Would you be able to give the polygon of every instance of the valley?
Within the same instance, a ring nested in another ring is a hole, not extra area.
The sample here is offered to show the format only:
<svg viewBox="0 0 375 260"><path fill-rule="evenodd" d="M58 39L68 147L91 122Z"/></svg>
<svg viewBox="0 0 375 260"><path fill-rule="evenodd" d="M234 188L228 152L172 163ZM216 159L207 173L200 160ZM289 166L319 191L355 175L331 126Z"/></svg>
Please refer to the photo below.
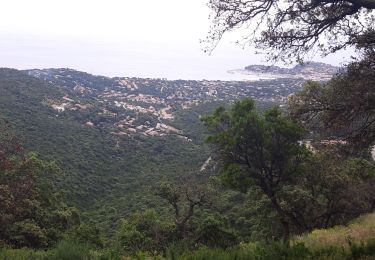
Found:
<svg viewBox="0 0 375 260"><path fill-rule="evenodd" d="M48 69L44 70L28 70L27 73L57 87L64 93L63 97L53 100L45 100L44 103L54 109L58 117L70 117L87 126L107 128L114 136L125 136L129 137L138 134L146 136L156 136L175 135L191 141L189 134L182 128L178 128L174 123L177 113L188 113L193 108L199 108L211 103L223 103L228 104L245 97L251 97L261 105L267 106L284 103L288 96L301 88L303 81L299 79L285 79L242 82L238 81L190 81L182 80L170 81L163 79L117 78L109 78L91 75L81 72L68 69Z"/></svg>
<svg viewBox="0 0 375 260"><path fill-rule="evenodd" d="M19 71L10 69L1 69L0 74L0 116L11 123L27 149L35 151L44 159L56 162L62 170L62 175L52 176L53 180L66 195L70 205L78 207L82 211L83 219L91 219L110 232L117 226L117 221L133 212L147 208L161 208L161 201L152 192L153 187L162 180L175 181L187 176L199 176L206 179L216 172L210 146L203 141L207 135L207 130L200 121L200 117L210 113L219 106L227 106L244 97L252 97L260 110L276 105L281 105L287 100L288 96L301 89L304 79L282 79L251 81L209 81L150 79L122 77L112 78L97 76L70 69L52 69Z"/></svg>
<svg viewBox="0 0 375 260"><path fill-rule="evenodd" d="M322 259L375 259L375 0L303 1L260 0L152 1L19 1L4 2L0 32L1 39L0 96L0 260L107 260L148 259L225 260L232 259L283 260Z"/></svg>

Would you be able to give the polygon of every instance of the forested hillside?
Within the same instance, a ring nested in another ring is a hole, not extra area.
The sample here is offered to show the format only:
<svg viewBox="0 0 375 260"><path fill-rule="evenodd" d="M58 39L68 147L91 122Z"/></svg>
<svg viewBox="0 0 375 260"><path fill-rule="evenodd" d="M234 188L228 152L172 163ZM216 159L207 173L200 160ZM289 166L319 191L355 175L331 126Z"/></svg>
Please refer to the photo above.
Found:
<svg viewBox="0 0 375 260"><path fill-rule="evenodd" d="M333 87L354 73L364 73L353 65L349 70L337 75L328 82L305 82L301 79L282 79L247 82L203 81L170 81L163 79L109 78L66 69L27 70L0 69L0 109L3 144L14 143L20 150L4 148L0 152L0 161L5 173L20 174L20 184L30 181L40 188L33 190L34 185L29 186L21 197L8 192L16 189L13 182L9 182L0 195L20 205L27 203L24 196L31 193L37 205L49 205L43 219L24 211L22 207L15 211L9 206L5 207L3 222L7 223L2 240L17 247L24 245L36 248L58 247L46 255L61 254L65 251L75 254L89 254L90 248L105 258L116 259L122 255L139 255L141 251L153 255L179 254L202 246L228 248L241 242L250 243L283 239L285 244L294 235L347 223L360 215L374 210L374 163L369 154L371 138L364 140L347 136L345 131L322 126L327 115L318 110L321 121L303 119L306 107L313 104L305 96L317 93L310 90ZM229 254L257 254L256 250L274 250L265 245L256 244L257 249L244 252L237 248ZM48 194L53 194L53 203L44 201L43 192L45 183L49 183ZM23 171L22 161L35 160L38 164ZM281 254L292 254L298 249L298 243L289 250L282 245L276 250L288 250ZM311 254L310 249L304 248L303 254ZM73 247L72 243L78 243L77 252ZM217 254L210 251L196 254ZM28 151L34 151L37 155L28 155ZM33 174L22 177L28 171ZM49 228L42 232L43 225ZM51 161L54 168L48 168Z"/></svg>
<svg viewBox="0 0 375 260"><path fill-rule="evenodd" d="M172 1L99 1L62 3L20 0L4 2L0 33L4 40L0 53L4 65L23 69L0 68L0 260L36 260L223 259L286 260L375 259L375 0L243 0ZM196 54L196 36L206 23L198 17L210 8L210 28L200 47L207 54L220 53L216 58ZM219 43L238 36L236 43L245 49L249 45L256 56L239 56L226 44L218 48ZM118 77L88 74L68 67L82 68L111 75L120 70ZM255 78L259 80L191 80L191 78ZM159 75L182 80L130 77L126 75ZM247 67L227 72L240 75L220 75L226 66ZM328 58L332 65L316 61L331 54ZM50 66L60 66L69 68L45 68ZM250 64L262 60L263 65Z"/></svg>
<svg viewBox="0 0 375 260"><path fill-rule="evenodd" d="M65 193L70 204L85 210L93 210L97 218L113 226L118 218L136 210L154 206L156 202L153 196L149 195L149 188L154 183L162 178L172 178L197 171L208 157L207 149L203 147L175 136L161 137L157 138L138 136L131 138L122 138L101 127L94 127L86 125L71 117L59 114L50 106L49 101L62 99L67 94L64 90L18 71L9 69L2 69L0 77L1 95L0 109L2 118L9 122L28 150L36 151L44 159L54 161L60 166L64 173L54 177L57 184ZM111 219L111 210L115 219Z"/></svg>
<svg viewBox="0 0 375 260"><path fill-rule="evenodd" d="M297 80L288 80L244 83L240 82L224 82L170 81L154 79L113 79L65 69L21 71L2 68L0 77L1 95L0 110L2 118L7 120L24 144L25 148L36 152L45 160L55 161L62 170L62 174L53 177L56 184L65 194L70 205L80 208L87 218L99 221L100 225L111 230L116 226L120 218L141 209L157 207L161 200L153 195L151 189L163 179L172 181L181 177L202 174L208 178L210 172L215 170L213 160L208 160L211 154L203 139L208 132L198 118L212 111L221 104L226 104L242 96L252 96L258 99L258 104L261 108L282 102L285 97L300 87L301 82Z"/></svg>

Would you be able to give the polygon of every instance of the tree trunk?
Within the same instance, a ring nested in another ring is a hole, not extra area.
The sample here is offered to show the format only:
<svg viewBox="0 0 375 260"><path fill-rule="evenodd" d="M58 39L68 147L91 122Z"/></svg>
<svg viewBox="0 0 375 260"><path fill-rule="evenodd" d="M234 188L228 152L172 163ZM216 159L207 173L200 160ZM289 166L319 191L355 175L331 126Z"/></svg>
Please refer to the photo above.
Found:
<svg viewBox="0 0 375 260"><path fill-rule="evenodd" d="M185 238L186 232L185 224L183 223L176 223L177 227L177 234L179 239L183 240Z"/></svg>
<svg viewBox="0 0 375 260"><path fill-rule="evenodd" d="M288 219L287 221L287 216L286 214L277 201L275 197L270 197L272 204L279 216L280 222L283 228L283 240L285 244L289 245L290 235L290 225Z"/></svg>
<svg viewBox="0 0 375 260"><path fill-rule="evenodd" d="M290 237L290 226L288 221L287 221L283 218L281 219L280 220L280 221L283 227L283 242L287 245L289 245Z"/></svg>

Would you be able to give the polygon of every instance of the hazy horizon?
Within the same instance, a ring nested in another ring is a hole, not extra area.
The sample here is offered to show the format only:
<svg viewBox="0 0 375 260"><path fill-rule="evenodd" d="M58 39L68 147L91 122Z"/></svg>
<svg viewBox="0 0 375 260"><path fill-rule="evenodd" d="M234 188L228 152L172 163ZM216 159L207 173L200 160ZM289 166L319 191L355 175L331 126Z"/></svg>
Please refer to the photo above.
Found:
<svg viewBox="0 0 375 260"><path fill-rule="evenodd" d="M100 1L78 1L68 0L63 3L47 3L42 0L30 1L22 0L5 1L3 6L4 14L0 18L0 51L1 67L9 67L19 69L70 68L98 75L110 76L179 79L239 80L246 79L254 79L254 77L226 73L228 70L239 69L251 64L267 64L263 55L254 55L254 49L249 48L243 49L233 43L241 35L238 33L225 37L210 56L202 51L204 45L200 43L209 30L210 22L208 18L210 12L204 0L164 0L157 3L150 0L140 2L111 0L104 3ZM334 65L339 65L348 60L348 52L343 52L323 58L317 56L313 60L325 62Z"/></svg>

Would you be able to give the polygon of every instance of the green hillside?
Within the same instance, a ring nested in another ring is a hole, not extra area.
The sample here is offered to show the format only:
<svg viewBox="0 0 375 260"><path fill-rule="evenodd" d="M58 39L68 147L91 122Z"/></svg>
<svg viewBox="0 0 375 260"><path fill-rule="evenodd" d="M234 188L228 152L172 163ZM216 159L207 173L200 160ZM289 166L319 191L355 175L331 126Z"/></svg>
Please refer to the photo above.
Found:
<svg viewBox="0 0 375 260"><path fill-rule="evenodd" d="M301 88L302 80L286 79L251 82L196 81L130 78L109 78L67 69L55 69L20 71L11 69L0 70L0 133L0 191L0 224L5 223L0 239L0 258L29 259L120 259L124 257L188 259L357 259L373 255L373 215L364 216L347 227L342 227L359 216L374 210L374 186L375 166L368 153L369 146L361 153L344 142L319 139L319 132L310 131L288 113L294 107L284 107L288 96ZM12 250L7 247L21 248L25 245L31 249ZM314 84L326 84L308 82L304 91ZM38 155L28 155L27 151L35 151ZM18 144L17 137L25 148L26 152ZM37 168L28 162L37 162ZM46 190L43 185L51 185ZM46 177L37 174L47 173Z"/></svg>
<svg viewBox="0 0 375 260"><path fill-rule="evenodd" d="M163 177L174 178L180 175L191 174L196 171L208 156L207 149L193 143L184 141L177 137L171 136L154 138L138 136L134 138L119 138L100 128L87 126L68 117L58 115L48 104L48 100L58 99L66 95L66 90L46 83L17 70L7 69L0 69L0 116L10 122L27 149L35 151L44 159L56 161L63 170L63 175L56 177L56 182L60 188L64 190L70 204L78 206L81 210L94 212L94 217L101 221L104 226L114 226L118 218L136 210L151 207L158 203L149 191L150 187Z"/></svg>

